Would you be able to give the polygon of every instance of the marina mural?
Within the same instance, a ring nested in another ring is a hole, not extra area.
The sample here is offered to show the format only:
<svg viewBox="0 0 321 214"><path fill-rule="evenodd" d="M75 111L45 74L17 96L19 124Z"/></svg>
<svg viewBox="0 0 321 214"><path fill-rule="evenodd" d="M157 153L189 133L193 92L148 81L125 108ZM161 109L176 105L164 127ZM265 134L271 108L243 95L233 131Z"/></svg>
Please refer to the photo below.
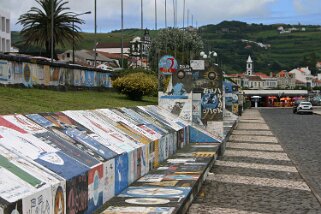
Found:
<svg viewBox="0 0 321 214"><path fill-rule="evenodd" d="M84 67L85 70L78 69L70 66L62 67L62 65L44 65L44 63L39 64L35 62L24 62L20 60L15 61L11 59L0 59L0 84L5 85L22 85L29 88L37 86L59 87L60 86L70 86L92 88L97 87L110 88L112 87L111 80L111 74L106 72L102 70L90 70Z"/></svg>

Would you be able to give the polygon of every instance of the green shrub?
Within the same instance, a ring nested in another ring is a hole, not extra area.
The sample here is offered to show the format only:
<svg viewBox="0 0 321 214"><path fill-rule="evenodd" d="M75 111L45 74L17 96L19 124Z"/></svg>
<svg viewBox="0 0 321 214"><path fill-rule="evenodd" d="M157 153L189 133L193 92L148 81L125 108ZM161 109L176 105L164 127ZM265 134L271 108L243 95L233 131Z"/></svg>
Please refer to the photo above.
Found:
<svg viewBox="0 0 321 214"><path fill-rule="evenodd" d="M130 99L135 100L141 100L143 96L150 95L157 93L157 80L155 76L146 74L141 72L139 73L135 73L129 74L123 77L120 77L113 81L113 87L116 89L121 93L127 95Z"/></svg>

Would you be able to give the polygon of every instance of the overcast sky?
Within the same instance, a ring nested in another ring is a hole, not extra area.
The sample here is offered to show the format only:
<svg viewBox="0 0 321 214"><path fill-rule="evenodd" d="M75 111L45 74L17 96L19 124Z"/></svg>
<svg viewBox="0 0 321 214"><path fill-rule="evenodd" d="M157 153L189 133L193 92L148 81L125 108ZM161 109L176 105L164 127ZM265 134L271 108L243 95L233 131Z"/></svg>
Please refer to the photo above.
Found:
<svg viewBox="0 0 321 214"><path fill-rule="evenodd" d="M186 7L194 17L194 26L197 20L199 26L209 24L216 24L224 20L238 20L253 23L259 23L270 24L274 23L307 24L321 25L321 0L186 0ZM120 0L97 0L98 32L108 32L112 30L120 28ZM26 12L33 6L37 6L36 0L0 0L0 8L5 9L11 12L12 26L12 30L20 30L22 26L16 25L17 20L20 15ZM81 26L83 31L89 32L93 32L94 8L94 0L68 0L70 9L77 13L92 11L93 14L81 16L87 23ZM140 0L124 0L124 4L125 28L140 28ZM144 0L144 27L153 29L155 25L155 0ZM164 27L164 10L165 0L157 0L158 14L158 27ZM173 26L173 0L167 0L168 25ZM183 0L178 0L178 25L183 26ZM191 24L191 15L189 21Z"/></svg>

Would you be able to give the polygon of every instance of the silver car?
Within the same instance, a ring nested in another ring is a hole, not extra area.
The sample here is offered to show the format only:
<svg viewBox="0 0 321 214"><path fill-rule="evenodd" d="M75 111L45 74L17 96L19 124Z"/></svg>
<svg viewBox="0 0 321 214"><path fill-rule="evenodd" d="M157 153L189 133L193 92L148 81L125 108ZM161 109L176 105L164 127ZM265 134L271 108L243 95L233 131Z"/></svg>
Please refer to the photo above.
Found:
<svg viewBox="0 0 321 214"><path fill-rule="evenodd" d="M312 102L303 101L301 102L297 104L299 105L295 105L293 111L293 113L301 114L302 113L307 113L312 114L313 112L313 107L311 103Z"/></svg>

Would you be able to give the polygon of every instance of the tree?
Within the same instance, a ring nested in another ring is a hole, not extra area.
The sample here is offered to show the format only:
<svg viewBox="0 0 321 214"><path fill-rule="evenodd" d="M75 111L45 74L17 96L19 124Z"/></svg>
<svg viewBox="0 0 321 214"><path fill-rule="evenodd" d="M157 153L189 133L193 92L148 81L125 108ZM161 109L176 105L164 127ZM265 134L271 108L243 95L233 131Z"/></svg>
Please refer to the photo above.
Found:
<svg viewBox="0 0 321 214"><path fill-rule="evenodd" d="M312 75L317 75L317 71L318 72L316 67L317 61L317 56L315 52L309 54L304 56L303 58L303 62L304 66L308 66L311 71Z"/></svg>
<svg viewBox="0 0 321 214"><path fill-rule="evenodd" d="M35 0L39 4L39 8L33 7L26 13L20 16L17 23L22 25L23 27L21 31L21 34L25 41L24 40L25 45L38 45L46 48L46 54L49 58L51 51L51 20L52 16L51 9L52 1L54 5L53 12L54 10L54 31L53 35L54 47L54 55L56 59L55 47L58 45L65 47L66 43L78 42L81 38L80 31L80 27L77 26L77 24L83 24L84 21L76 17L74 13L67 11L71 9L65 5L69 2L64 0Z"/></svg>
<svg viewBox="0 0 321 214"><path fill-rule="evenodd" d="M178 29L164 29L159 31L156 38L152 41L150 55L150 59L152 63L154 70L157 70L158 60L159 57L167 54L175 56L179 60L180 64L190 63L189 62L191 58L192 60L195 56L199 57L199 52L203 50L203 42L200 36L195 32L186 31Z"/></svg>

